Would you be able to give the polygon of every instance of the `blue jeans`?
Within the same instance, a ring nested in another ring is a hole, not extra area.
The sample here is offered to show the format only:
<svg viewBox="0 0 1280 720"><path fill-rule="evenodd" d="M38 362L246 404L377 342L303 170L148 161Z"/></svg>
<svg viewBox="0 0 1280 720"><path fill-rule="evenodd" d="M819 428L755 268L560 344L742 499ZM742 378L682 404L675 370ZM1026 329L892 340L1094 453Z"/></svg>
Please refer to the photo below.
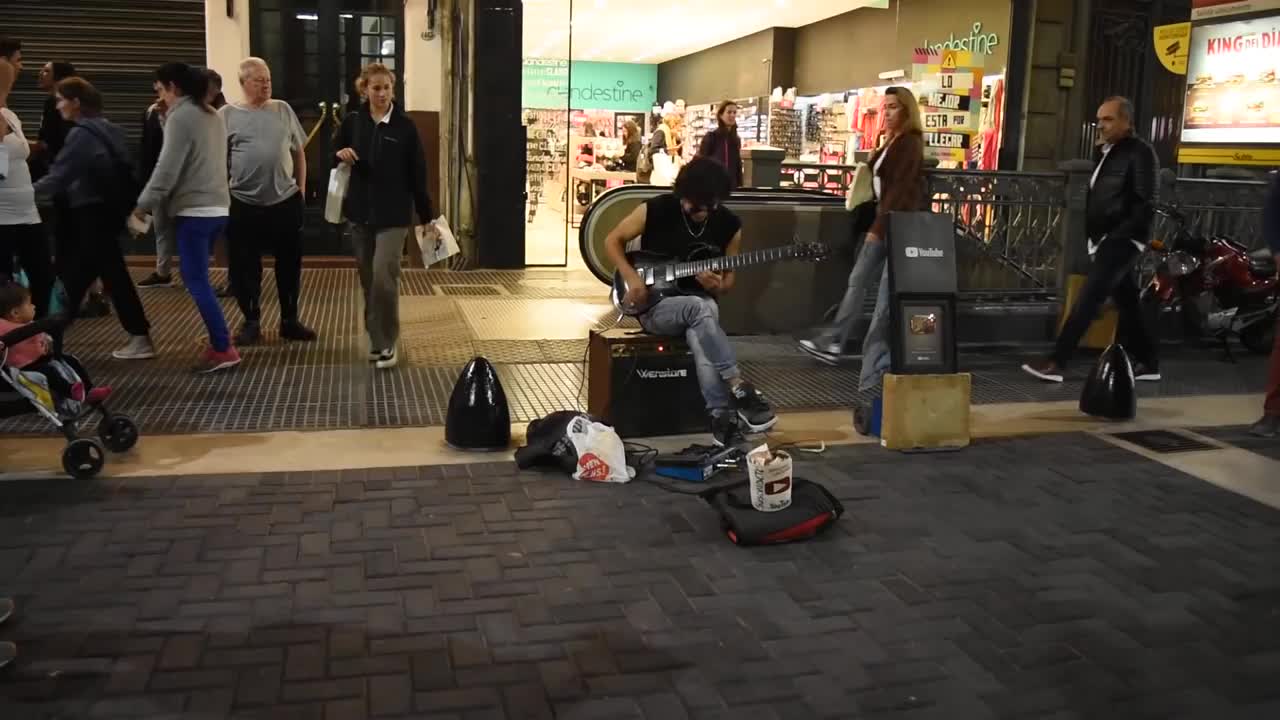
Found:
<svg viewBox="0 0 1280 720"><path fill-rule="evenodd" d="M859 385L861 390L868 390L877 386L890 364L890 350L888 341L889 319L889 288L886 243L882 240L877 242L864 242L849 277L846 291L839 306L834 322L819 333L815 341L822 348L829 344L837 344L843 349L864 309L866 294L871 283L879 276L880 282L875 307L869 328L862 347L862 365Z"/></svg>
<svg viewBox="0 0 1280 720"><path fill-rule="evenodd" d="M227 217L206 218L202 217L176 217L174 223L183 282L194 301L208 331L211 347L218 352L224 352L230 348L230 333L220 305L209 279L208 264L213 243L225 228L228 221Z"/></svg>
<svg viewBox="0 0 1280 720"><path fill-rule="evenodd" d="M710 298L695 296L680 296L663 299L648 312L639 318L642 327L651 334L684 337L695 359L698 382L709 412L714 416L730 410L730 398L727 382L740 374L732 348L719 322L718 304Z"/></svg>

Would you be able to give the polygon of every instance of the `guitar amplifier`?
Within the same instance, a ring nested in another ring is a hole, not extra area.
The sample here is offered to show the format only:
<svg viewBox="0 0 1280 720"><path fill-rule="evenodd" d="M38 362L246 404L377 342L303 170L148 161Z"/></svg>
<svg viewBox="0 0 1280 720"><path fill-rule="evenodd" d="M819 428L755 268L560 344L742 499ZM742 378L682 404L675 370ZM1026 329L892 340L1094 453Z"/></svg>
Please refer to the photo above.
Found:
<svg viewBox="0 0 1280 720"><path fill-rule="evenodd" d="M592 332L589 338L588 383L588 412L614 427L620 437L627 438L702 433L709 432L710 421L698 383L693 355L682 338L636 334L634 330L614 329L602 333Z"/></svg>

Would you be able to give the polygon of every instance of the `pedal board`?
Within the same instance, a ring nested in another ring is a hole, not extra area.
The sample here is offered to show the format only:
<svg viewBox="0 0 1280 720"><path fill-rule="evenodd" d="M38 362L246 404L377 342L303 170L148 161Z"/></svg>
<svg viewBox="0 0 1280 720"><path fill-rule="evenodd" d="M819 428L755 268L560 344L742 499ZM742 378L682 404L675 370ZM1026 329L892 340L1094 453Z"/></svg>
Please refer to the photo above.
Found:
<svg viewBox="0 0 1280 720"><path fill-rule="evenodd" d="M740 468L744 452L738 447L717 448L704 452L687 452L659 455L655 458L653 472L660 476L690 482L705 482L723 471Z"/></svg>

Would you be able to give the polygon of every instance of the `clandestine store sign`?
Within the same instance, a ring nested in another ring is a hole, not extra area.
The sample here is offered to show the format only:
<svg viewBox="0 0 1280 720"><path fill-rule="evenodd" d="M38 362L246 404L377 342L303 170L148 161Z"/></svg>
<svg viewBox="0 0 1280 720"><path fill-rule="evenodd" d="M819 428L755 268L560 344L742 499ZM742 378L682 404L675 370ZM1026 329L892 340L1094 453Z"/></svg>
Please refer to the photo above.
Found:
<svg viewBox="0 0 1280 720"><path fill-rule="evenodd" d="M1199 25L1195 26L1191 33L1184 121L1181 142L1198 144L1252 145L1280 143L1280 86L1277 82L1277 74L1280 69L1280 17Z"/></svg>
<svg viewBox="0 0 1280 720"><path fill-rule="evenodd" d="M657 99L657 65L649 64L575 61L547 58L524 58L522 70L522 107L542 109L580 109L640 112L650 112Z"/></svg>
<svg viewBox="0 0 1280 720"><path fill-rule="evenodd" d="M962 167L967 166L977 133L985 58L982 53L954 50L935 51L931 48L917 49L914 59L912 75L920 96L926 156Z"/></svg>

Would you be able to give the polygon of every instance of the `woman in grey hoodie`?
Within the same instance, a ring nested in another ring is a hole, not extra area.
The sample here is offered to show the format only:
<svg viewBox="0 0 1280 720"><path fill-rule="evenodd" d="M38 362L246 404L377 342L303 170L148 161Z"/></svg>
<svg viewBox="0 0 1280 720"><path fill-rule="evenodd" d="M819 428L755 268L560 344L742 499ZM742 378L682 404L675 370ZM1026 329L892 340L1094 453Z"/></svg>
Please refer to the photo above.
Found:
<svg viewBox="0 0 1280 720"><path fill-rule="evenodd" d="M135 215L140 218L149 213L161 212L173 219L183 281L201 314L209 335L210 347L202 354L197 371L214 372L239 365L241 358L232 342L226 321L209 279L208 262L214 241L223 231L228 221L230 203L228 170L227 137L224 122L205 101L209 80L207 73L181 63L170 63L160 67L156 74L160 97L168 108L161 151L149 181L139 197Z"/></svg>
<svg viewBox="0 0 1280 720"><path fill-rule="evenodd" d="M128 165L124 131L101 117L102 97L91 84L77 76L61 80L56 87L56 107L65 120L75 124L48 174L33 185L37 202L50 203L55 195L65 192L76 231L73 248L60 250L69 257L58 258L69 306L78 312L85 294L95 279L101 277L109 289L120 323L130 336L129 344L112 354L116 359L138 360L156 357L149 333L149 323L127 268L120 239L125 227L127 208L112 207L112 184L130 180L132 171Z"/></svg>

